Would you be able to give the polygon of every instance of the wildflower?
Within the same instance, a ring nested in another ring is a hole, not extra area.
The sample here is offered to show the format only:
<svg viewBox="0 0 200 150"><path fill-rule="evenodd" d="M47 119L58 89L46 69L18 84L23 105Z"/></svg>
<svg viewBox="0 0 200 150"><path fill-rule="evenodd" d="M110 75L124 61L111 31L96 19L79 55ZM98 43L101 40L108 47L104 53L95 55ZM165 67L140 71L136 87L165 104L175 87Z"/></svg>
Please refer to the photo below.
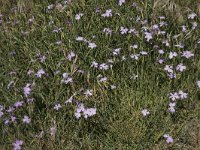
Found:
<svg viewBox="0 0 200 150"><path fill-rule="evenodd" d="M0 119L4 114L1 110L0 113Z"/></svg>
<svg viewBox="0 0 200 150"><path fill-rule="evenodd" d="M57 130L56 126L52 127L51 126L49 133L50 131L50 135L53 136L54 136Z"/></svg>
<svg viewBox="0 0 200 150"><path fill-rule="evenodd" d="M15 116L11 116L11 121L14 122L16 121L16 117Z"/></svg>
<svg viewBox="0 0 200 150"><path fill-rule="evenodd" d="M164 60L163 59L159 59L158 62L159 64L163 64L164 62Z"/></svg>
<svg viewBox="0 0 200 150"><path fill-rule="evenodd" d="M169 109L168 107L169 112L174 113L175 112L175 108L176 104L174 101L173 103L169 103Z"/></svg>
<svg viewBox="0 0 200 150"><path fill-rule="evenodd" d="M152 33L148 32L145 32L145 37L147 41L148 43L149 41L149 40L153 39Z"/></svg>
<svg viewBox="0 0 200 150"><path fill-rule="evenodd" d="M80 20L80 19L83 15L83 13L80 13L75 15L75 20Z"/></svg>
<svg viewBox="0 0 200 150"><path fill-rule="evenodd" d="M116 89L116 86L115 85L111 85L111 89Z"/></svg>
<svg viewBox="0 0 200 150"><path fill-rule="evenodd" d="M176 70L182 72L186 69L186 65L185 67L181 62L178 66L177 64Z"/></svg>
<svg viewBox="0 0 200 150"><path fill-rule="evenodd" d="M103 32L105 32L107 34L111 34L112 32L113 31L109 28L104 28Z"/></svg>
<svg viewBox="0 0 200 150"><path fill-rule="evenodd" d="M60 104L56 104L54 107L55 110L59 110L62 106Z"/></svg>
<svg viewBox="0 0 200 150"><path fill-rule="evenodd" d="M4 124L7 125L10 123L9 119L6 118L4 121Z"/></svg>
<svg viewBox="0 0 200 150"><path fill-rule="evenodd" d="M34 72L34 71L30 69L27 73L29 75L33 74Z"/></svg>
<svg viewBox="0 0 200 150"><path fill-rule="evenodd" d="M30 94L32 90L30 87L32 85L28 83L29 84L25 84L27 85L23 88L23 92L26 97L29 95L30 95Z"/></svg>
<svg viewBox="0 0 200 150"><path fill-rule="evenodd" d="M21 146L23 145L23 141L21 140L17 140L13 143L13 147L15 147L12 149L17 150L21 150Z"/></svg>
<svg viewBox="0 0 200 150"><path fill-rule="evenodd" d="M183 91L179 90L178 95L179 93L180 99L184 99L187 98L188 93L184 93Z"/></svg>
<svg viewBox="0 0 200 150"><path fill-rule="evenodd" d="M169 72L168 77L172 79L175 78L176 78L176 74L174 73L170 73Z"/></svg>
<svg viewBox="0 0 200 150"><path fill-rule="evenodd" d="M67 75L69 74L67 73L63 73L63 80L62 78L61 83L65 83L66 84L74 82L73 81L73 79Z"/></svg>
<svg viewBox="0 0 200 150"><path fill-rule="evenodd" d="M78 120L81 116L81 113L79 112L75 112L75 116Z"/></svg>
<svg viewBox="0 0 200 150"><path fill-rule="evenodd" d="M56 42L54 43L58 45L62 44L62 41L58 41Z"/></svg>
<svg viewBox="0 0 200 150"><path fill-rule="evenodd" d="M102 64L101 63L99 67L100 69L101 70L108 70L109 66L107 64L103 63Z"/></svg>
<svg viewBox="0 0 200 150"><path fill-rule="evenodd" d="M187 30L186 26L185 25L181 26L182 28L182 32L186 32Z"/></svg>
<svg viewBox="0 0 200 150"><path fill-rule="evenodd" d="M108 11L107 9L105 13L100 16L104 17L111 17L112 15L112 9L108 9Z"/></svg>
<svg viewBox="0 0 200 150"><path fill-rule="evenodd" d="M68 100L65 101L65 104L72 103L73 97L72 95Z"/></svg>
<svg viewBox="0 0 200 150"><path fill-rule="evenodd" d="M136 34L138 33L134 30L136 29L129 29L128 33L132 33Z"/></svg>
<svg viewBox="0 0 200 150"><path fill-rule="evenodd" d="M93 61L91 65L91 67L98 68L98 63L95 61Z"/></svg>
<svg viewBox="0 0 200 150"><path fill-rule="evenodd" d="M84 38L79 36L75 39L78 41L84 41Z"/></svg>
<svg viewBox="0 0 200 150"><path fill-rule="evenodd" d="M121 34L127 34L128 30L128 28L121 27L120 30Z"/></svg>
<svg viewBox="0 0 200 150"><path fill-rule="evenodd" d="M173 143L173 138L167 134L164 134L163 136L166 140L167 143L170 144L168 143Z"/></svg>
<svg viewBox="0 0 200 150"><path fill-rule="evenodd" d="M13 105L17 108L22 106L24 102L22 101L18 101Z"/></svg>
<svg viewBox="0 0 200 150"><path fill-rule="evenodd" d="M160 54L164 54L164 52L161 48L160 50L158 50L159 55Z"/></svg>
<svg viewBox="0 0 200 150"><path fill-rule="evenodd" d="M107 77L104 77L100 79L99 82L103 82L107 81Z"/></svg>
<svg viewBox="0 0 200 150"><path fill-rule="evenodd" d="M141 54L131 54L130 57L135 60L138 60L140 55Z"/></svg>
<svg viewBox="0 0 200 150"><path fill-rule="evenodd" d="M192 28L193 30L196 29L197 25L198 26L197 22L192 22Z"/></svg>
<svg viewBox="0 0 200 150"><path fill-rule="evenodd" d="M42 69L38 70L38 72L36 74L37 77L41 78L42 75L46 73L45 72L43 69Z"/></svg>
<svg viewBox="0 0 200 150"><path fill-rule="evenodd" d="M141 112L143 116L146 116L150 114L150 113L147 109L143 109Z"/></svg>
<svg viewBox="0 0 200 150"><path fill-rule="evenodd" d="M94 95L93 94L93 90L89 89L88 90L87 89L85 93L84 91L84 94L86 97Z"/></svg>
<svg viewBox="0 0 200 150"><path fill-rule="evenodd" d="M170 52L169 57L169 59L173 59L172 58L177 56L177 53L175 52Z"/></svg>
<svg viewBox="0 0 200 150"><path fill-rule="evenodd" d="M140 54L143 55L147 55L149 53L145 51L141 51Z"/></svg>
<svg viewBox="0 0 200 150"><path fill-rule="evenodd" d="M95 43L89 43L88 47L92 49L97 47Z"/></svg>
<svg viewBox="0 0 200 150"><path fill-rule="evenodd" d="M170 65L166 65L164 69L166 71L169 73L173 73L173 66Z"/></svg>
<svg viewBox="0 0 200 150"><path fill-rule="evenodd" d="M136 44L132 45L131 44L130 48L137 49L138 47L138 45Z"/></svg>
<svg viewBox="0 0 200 150"><path fill-rule="evenodd" d="M197 15L194 13L192 13L188 15L188 19L194 19Z"/></svg>
<svg viewBox="0 0 200 150"><path fill-rule="evenodd" d="M34 100L34 98L29 98L25 101L27 101L27 103L32 103Z"/></svg>
<svg viewBox="0 0 200 150"><path fill-rule="evenodd" d="M25 115L23 119L23 121L25 124L29 124L31 121L31 119L27 116Z"/></svg>
<svg viewBox="0 0 200 150"><path fill-rule="evenodd" d="M197 85L200 89L200 81L197 81Z"/></svg>
<svg viewBox="0 0 200 150"><path fill-rule="evenodd" d="M174 101L180 98L178 93L176 92L174 93L170 93L170 94L169 98L173 101Z"/></svg>
<svg viewBox="0 0 200 150"><path fill-rule="evenodd" d="M8 110L5 111L8 112L10 113L14 111L15 110L14 107L9 106Z"/></svg>
<svg viewBox="0 0 200 150"><path fill-rule="evenodd" d="M49 9L49 10L53 8L55 6L52 4L50 5L49 6L48 4L47 9Z"/></svg>
<svg viewBox="0 0 200 150"><path fill-rule="evenodd" d="M113 50L113 55L119 55L121 48L118 48L116 49Z"/></svg>
<svg viewBox="0 0 200 150"><path fill-rule="evenodd" d="M83 113L85 119L87 119L87 118L95 115L96 113L96 108L88 108L84 110Z"/></svg>
<svg viewBox="0 0 200 150"><path fill-rule="evenodd" d="M183 51L182 56L188 59L191 57L195 56L194 55L192 52L188 51Z"/></svg>
<svg viewBox="0 0 200 150"><path fill-rule="evenodd" d="M41 56L39 57L40 61L40 62L44 62L46 58L46 56Z"/></svg>
<svg viewBox="0 0 200 150"><path fill-rule="evenodd" d="M67 57L68 60L70 61L77 55L73 52L71 52Z"/></svg>
<svg viewBox="0 0 200 150"><path fill-rule="evenodd" d="M124 2L125 4L125 0L119 0L118 5L121 6Z"/></svg>

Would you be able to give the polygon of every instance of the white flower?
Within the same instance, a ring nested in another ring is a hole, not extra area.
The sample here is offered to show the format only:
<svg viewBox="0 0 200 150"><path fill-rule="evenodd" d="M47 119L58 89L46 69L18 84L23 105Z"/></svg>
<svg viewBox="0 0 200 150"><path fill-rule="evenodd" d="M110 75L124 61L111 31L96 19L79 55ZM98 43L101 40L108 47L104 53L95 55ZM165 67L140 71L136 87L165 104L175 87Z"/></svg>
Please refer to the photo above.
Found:
<svg viewBox="0 0 200 150"><path fill-rule="evenodd" d="M56 126L52 127L51 126L49 133L50 131L50 135L53 136L54 136L57 130Z"/></svg>
<svg viewBox="0 0 200 150"><path fill-rule="evenodd" d="M72 103L73 99L73 96L71 96L67 101L66 99L65 104Z"/></svg>
<svg viewBox="0 0 200 150"><path fill-rule="evenodd" d="M160 54L164 54L164 52L161 48L160 50L158 50L159 55Z"/></svg>
<svg viewBox="0 0 200 150"><path fill-rule="evenodd" d="M33 90L30 88L31 84L25 84L27 85L23 88L24 94L26 97L31 94L29 93Z"/></svg>
<svg viewBox="0 0 200 150"><path fill-rule="evenodd" d="M128 30L128 28L120 27L120 30L121 34L127 34Z"/></svg>
<svg viewBox="0 0 200 150"><path fill-rule="evenodd" d="M136 55L132 54L129 56L133 59L138 60L140 55L141 54L134 54Z"/></svg>
<svg viewBox="0 0 200 150"><path fill-rule="evenodd" d="M24 116L23 121L24 123L28 124L32 121L31 120L28 116Z"/></svg>
<svg viewBox="0 0 200 150"><path fill-rule="evenodd" d="M149 53L145 51L141 51L140 54L143 55L147 55Z"/></svg>
<svg viewBox="0 0 200 150"><path fill-rule="evenodd" d="M84 38L79 36L75 39L78 41L84 41Z"/></svg>
<svg viewBox="0 0 200 150"><path fill-rule="evenodd" d="M193 30L196 29L197 25L198 26L197 22L192 22L192 28Z"/></svg>
<svg viewBox="0 0 200 150"><path fill-rule="evenodd" d="M113 50L113 55L119 55L121 48L118 48L116 49Z"/></svg>
<svg viewBox="0 0 200 150"><path fill-rule="evenodd" d="M176 74L174 73L171 73L167 74L168 77L172 79L175 78L176 78Z"/></svg>
<svg viewBox="0 0 200 150"><path fill-rule="evenodd" d="M87 119L87 118L95 115L96 113L96 108L88 108L84 110L83 113L85 119Z"/></svg>
<svg viewBox="0 0 200 150"><path fill-rule="evenodd" d="M197 85L200 89L200 81L197 81Z"/></svg>
<svg viewBox="0 0 200 150"><path fill-rule="evenodd" d="M91 67L97 68L98 67L98 63L95 61L93 61L91 65Z"/></svg>
<svg viewBox="0 0 200 150"><path fill-rule="evenodd" d="M188 19L194 19L197 15L194 13L192 13L188 15Z"/></svg>
<svg viewBox="0 0 200 150"><path fill-rule="evenodd" d="M183 91L179 90L178 95L179 93L180 99L184 99L187 98L188 94L189 93L184 93Z"/></svg>
<svg viewBox="0 0 200 150"><path fill-rule="evenodd" d="M43 69L42 69L38 70L38 72L36 74L37 77L41 78L42 75L46 73L45 72Z"/></svg>
<svg viewBox="0 0 200 150"><path fill-rule="evenodd" d="M88 89L88 91L87 89L85 93L84 91L84 95L88 97L88 96L92 96L93 94L93 90L92 89Z"/></svg>
<svg viewBox="0 0 200 150"><path fill-rule="evenodd" d="M124 2L125 4L125 0L119 0L118 5L120 5L121 6Z"/></svg>
<svg viewBox="0 0 200 150"><path fill-rule="evenodd" d="M62 106L60 104L56 104L54 107L55 110L59 110Z"/></svg>
<svg viewBox="0 0 200 150"><path fill-rule="evenodd" d="M173 66L170 65L166 65L164 69L166 71L169 73L173 73Z"/></svg>
<svg viewBox="0 0 200 150"><path fill-rule="evenodd" d="M112 32L113 31L109 28L104 28L103 32L105 32L107 34L111 34Z"/></svg>
<svg viewBox="0 0 200 150"><path fill-rule="evenodd" d="M146 109L145 109L141 111L142 115L145 116L149 115L151 113Z"/></svg>
<svg viewBox="0 0 200 150"><path fill-rule="evenodd" d="M138 45L136 44L132 45L131 44L130 48L137 49L138 47Z"/></svg>
<svg viewBox="0 0 200 150"><path fill-rule="evenodd" d="M178 66L177 64L176 70L182 72L186 69L186 65L185 67L181 62Z"/></svg>
<svg viewBox="0 0 200 150"><path fill-rule="evenodd" d="M83 15L83 13L80 13L75 15L75 20L80 20L80 19Z"/></svg>
<svg viewBox="0 0 200 150"><path fill-rule="evenodd" d="M107 77L104 77L100 79L99 82L106 82L107 81Z"/></svg>
<svg viewBox="0 0 200 150"><path fill-rule="evenodd" d="M170 93L170 94L169 98L173 101L174 101L180 98L178 93L176 92L174 93Z"/></svg>
<svg viewBox="0 0 200 150"><path fill-rule="evenodd" d="M95 43L89 43L88 47L92 49L97 47Z"/></svg>
<svg viewBox="0 0 200 150"><path fill-rule="evenodd" d="M187 31L187 27L185 25L181 26L182 28L182 32L186 32Z"/></svg>
<svg viewBox="0 0 200 150"><path fill-rule="evenodd" d="M112 15L112 11L113 10L109 9L108 10L107 9L105 13L100 16L104 17L111 17Z"/></svg>
<svg viewBox="0 0 200 150"><path fill-rule="evenodd" d="M153 39L152 34L153 33L145 32L145 37L147 40L148 43L150 39Z"/></svg>
<svg viewBox="0 0 200 150"><path fill-rule="evenodd" d="M109 66L107 64L103 63L102 64L101 63L99 67L100 69L101 70L108 70Z"/></svg>
<svg viewBox="0 0 200 150"><path fill-rule="evenodd" d="M73 58L77 55L73 52L71 52L67 57L67 58L70 62L72 59Z"/></svg>
<svg viewBox="0 0 200 150"><path fill-rule="evenodd" d="M116 86L115 85L111 85L111 89L116 89Z"/></svg>
<svg viewBox="0 0 200 150"><path fill-rule="evenodd" d="M172 58L177 56L177 53L175 52L170 52L169 57L169 59L173 59Z"/></svg>
<svg viewBox="0 0 200 150"><path fill-rule="evenodd" d="M182 56L188 59L191 57L195 56L194 55L192 52L188 51L183 51Z"/></svg>
<svg viewBox="0 0 200 150"><path fill-rule="evenodd" d="M167 134L164 134L163 136L166 140L167 143L170 144L168 143L173 143L173 138Z"/></svg>

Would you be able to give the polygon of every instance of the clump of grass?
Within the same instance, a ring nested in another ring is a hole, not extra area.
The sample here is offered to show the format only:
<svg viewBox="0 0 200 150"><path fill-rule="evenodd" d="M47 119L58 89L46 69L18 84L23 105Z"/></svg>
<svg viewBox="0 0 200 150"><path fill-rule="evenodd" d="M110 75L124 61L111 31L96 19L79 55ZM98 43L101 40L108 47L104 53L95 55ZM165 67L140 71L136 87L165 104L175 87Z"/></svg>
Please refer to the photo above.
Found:
<svg viewBox="0 0 200 150"><path fill-rule="evenodd" d="M193 149L198 148L198 134L193 134L199 127L189 122L199 122L199 90L200 86L199 55L198 49L200 43L197 11L179 1L163 0L139 2L117 1L60 1L54 2L42 1L29 2L22 0L13 3L4 1L4 6L0 20L0 67L0 116L1 136L0 143L1 149L109 149ZM182 11L186 7L187 11Z"/></svg>

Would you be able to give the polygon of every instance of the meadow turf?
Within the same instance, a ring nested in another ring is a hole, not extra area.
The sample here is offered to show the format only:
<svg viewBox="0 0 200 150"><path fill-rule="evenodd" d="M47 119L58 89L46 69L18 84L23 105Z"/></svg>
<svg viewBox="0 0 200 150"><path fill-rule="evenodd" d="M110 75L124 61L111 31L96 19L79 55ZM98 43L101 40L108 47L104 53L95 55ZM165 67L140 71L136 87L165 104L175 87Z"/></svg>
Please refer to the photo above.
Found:
<svg viewBox="0 0 200 150"><path fill-rule="evenodd" d="M116 0L74 0L70 1L38 0L19 0L15 1L9 0L0 1L0 136L0 150L8 149L45 150L111 150L115 149L142 150L200 150L200 30L199 26L200 6L200 1L196 0L126 0L125 2Z"/></svg>

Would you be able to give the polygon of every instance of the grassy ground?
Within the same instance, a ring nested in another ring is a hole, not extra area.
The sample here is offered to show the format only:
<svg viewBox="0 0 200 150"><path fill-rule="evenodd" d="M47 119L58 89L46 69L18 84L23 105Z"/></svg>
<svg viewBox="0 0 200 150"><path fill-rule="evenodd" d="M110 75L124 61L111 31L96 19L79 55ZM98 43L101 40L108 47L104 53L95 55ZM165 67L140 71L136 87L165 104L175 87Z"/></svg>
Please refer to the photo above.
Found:
<svg viewBox="0 0 200 150"><path fill-rule="evenodd" d="M43 149L47 150L76 149L98 149L163 150L167 149L178 150L198 150L200 146L200 86L198 87L197 82L200 78L200 45L198 41L200 32L199 27L200 3L196 0L190 1L184 0L167 0L127 1L120 6L116 0L75 0L71 2L57 1L30 1L20 0L16 1L0 1L0 8L0 63L0 106L0 128L0 149L12 149L16 140L23 140L22 149ZM96 114L87 118L82 117L77 120L75 113L82 102L86 108L96 108ZM188 94L187 98L183 99L171 100L168 95L180 90ZM177 78L170 78L164 69L168 65L172 65ZM134 33L128 33L122 34L120 31L121 27L135 29ZM183 52L188 50L195 55L188 59L182 56ZM186 66L186 70L182 72L176 70L176 66L181 63ZM176 102L175 113L169 112L169 103ZM168 143L162 135L169 134L173 139L173 143ZM102 16L108 9L112 9L112 16L108 17ZM147 40L146 33L153 33L153 39ZM176 52L177 56L171 59L169 57L170 52ZM102 32L106 28L112 29L112 34ZM101 69L100 64L108 64L108 69ZM188 16L194 12L197 16L188 20ZM73 81L66 84L61 81L72 78ZM94 60L99 64L97 68L91 66ZM75 17L78 13L83 14L78 21ZM145 108L150 113L145 116L142 112ZM91 96L86 94L86 90L92 90ZM69 78L63 78L63 73L68 73ZM71 103L64 104L73 95ZM78 36L83 37L84 41L76 40ZM156 23L159 29L151 29ZM92 43L97 45L93 48L88 46ZM158 63L160 59L164 60L163 64ZM113 49L121 48L119 53ZM22 101L22 106L15 104ZM158 53L162 48L164 54ZM41 69L45 70L44 74L40 73ZM166 16L163 20L158 16ZM165 30L164 35L158 33ZM177 47L178 43L185 47ZM23 116L28 116L30 122ZM59 103L61 108L56 109ZM147 55L140 53L146 51ZM133 45L139 45L135 49ZM75 56L70 55L73 51ZM198 25L194 27L195 21ZM183 24L187 28L184 30Z"/></svg>

